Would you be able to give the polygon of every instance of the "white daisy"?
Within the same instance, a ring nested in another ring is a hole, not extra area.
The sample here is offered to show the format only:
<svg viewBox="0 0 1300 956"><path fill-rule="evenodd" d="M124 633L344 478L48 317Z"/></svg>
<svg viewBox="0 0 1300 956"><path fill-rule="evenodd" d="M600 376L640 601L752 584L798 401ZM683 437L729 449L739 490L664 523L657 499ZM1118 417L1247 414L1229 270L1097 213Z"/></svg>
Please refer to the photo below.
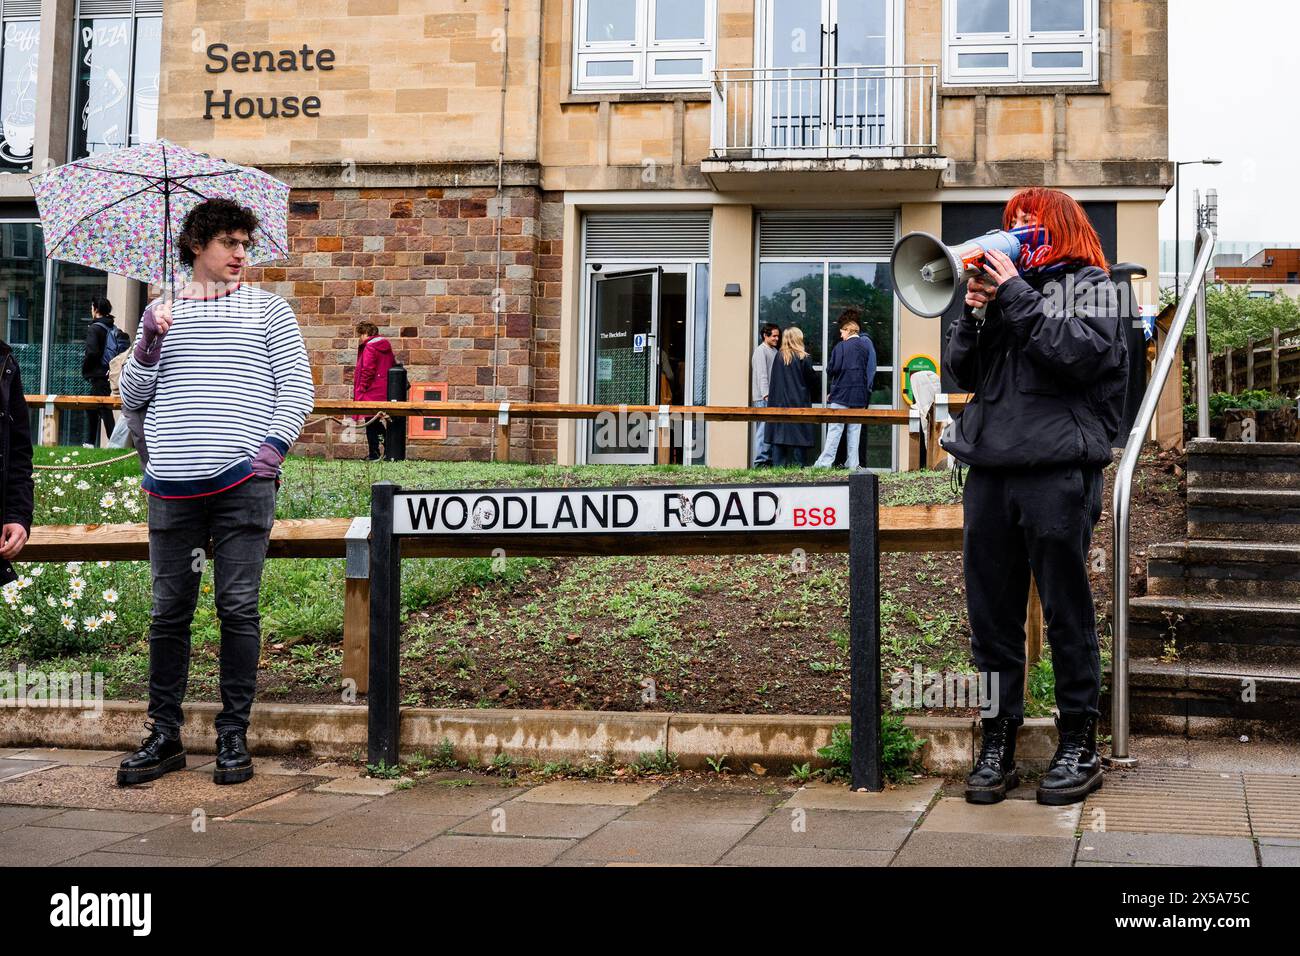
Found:
<svg viewBox="0 0 1300 956"><path fill-rule="evenodd" d="M75 488L80 491L85 491L90 489L90 484L83 479L76 483Z"/></svg>
<svg viewBox="0 0 1300 956"><path fill-rule="evenodd" d="M83 624L87 631L96 631L100 626L100 619L95 616L83 618Z"/></svg>
<svg viewBox="0 0 1300 956"><path fill-rule="evenodd" d="M44 570L44 565L36 565L31 569L31 573L33 577L38 577L42 575Z"/></svg>
<svg viewBox="0 0 1300 956"><path fill-rule="evenodd" d="M27 604L22 606L21 611L25 616L30 617L34 616L36 613L36 609L33 605Z"/></svg>
<svg viewBox="0 0 1300 956"><path fill-rule="evenodd" d="M110 508L116 505L117 501L116 497L111 491L103 495L100 500L100 506L103 508Z"/></svg>
<svg viewBox="0 0 1300 956"><path fill-rule="evenodd" d="M80 574L82 567L82 562L69 562L66 566L69 573L75 575Z"/></svg>
<svg viewBox="0 0 1300 956"><path fill-rule="evenodd" d="M83 577L75 576L70 579L69 584L72 589L76 590L80 590L84 589L86 583Z"/></svg>
<svg viewBox="0 0 1300 956"><path fill-rule="evenodd" d="M71 631L75 629L75 621L70 615L63 615L61 618L61 623L65 630Z"/></svg>
<svg viewBox="0 0 1300 956"><path fill-rule="evenodd" d="M119 595L115 590L110 588L103 592L103 597L105 601L111 604L117 602Z"/></svg>
<svg viewBox="0 0 1300 956"><path fill-rule="evenodd" d="M99 616L102 623L111 623L116 621L117 617L116 613L110 609L105 611Z"/></svg>

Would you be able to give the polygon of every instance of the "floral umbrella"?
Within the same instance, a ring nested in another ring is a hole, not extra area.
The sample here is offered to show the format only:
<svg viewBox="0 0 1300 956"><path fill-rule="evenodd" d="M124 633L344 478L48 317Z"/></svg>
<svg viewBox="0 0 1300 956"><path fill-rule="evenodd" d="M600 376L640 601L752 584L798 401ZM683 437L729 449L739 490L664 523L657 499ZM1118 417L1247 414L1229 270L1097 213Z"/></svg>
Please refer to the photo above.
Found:
<svg viewBox="0 0 1300 956"><path fill-rule="evenodd" d="M45 245L49 258L76 263L163 286L165 296L175 287L175 278L188 279L188 270L177 258L173 241L190 209L207 199L228 198L254 211L260 222L255 244L247 253L250 265L287 257L287 225L289 186L260 171L197 153L162 139L142 145L104 152L60 166L31 180L45 234Z"/></svg>

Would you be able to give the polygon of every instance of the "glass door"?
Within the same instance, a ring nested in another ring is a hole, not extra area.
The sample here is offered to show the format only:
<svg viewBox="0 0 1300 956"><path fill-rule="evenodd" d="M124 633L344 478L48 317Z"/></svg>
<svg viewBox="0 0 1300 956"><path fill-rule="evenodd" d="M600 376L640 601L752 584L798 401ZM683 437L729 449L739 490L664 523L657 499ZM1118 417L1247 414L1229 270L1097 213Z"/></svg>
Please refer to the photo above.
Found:
<svg viewBox="0 0 1300 956"><path fill-rule="evenodd" d="M592 404L601 405L655 405L659 387L658 337L662 268L651 268L614 272L593 272L591 287L591 363L589 379ZM653 422L624 415L607 415L590 424L589 460L593 462L641 464L654 463Z"/></svg>
<svg viewBox="0 0 1300 956"><path fill-rule="evenodd" d="M773 155L795 155L815 149L840 155L890 144L891 91L886 67L894 62L894 0L766 0L764 42L764 103L756 142Z"/></svg>

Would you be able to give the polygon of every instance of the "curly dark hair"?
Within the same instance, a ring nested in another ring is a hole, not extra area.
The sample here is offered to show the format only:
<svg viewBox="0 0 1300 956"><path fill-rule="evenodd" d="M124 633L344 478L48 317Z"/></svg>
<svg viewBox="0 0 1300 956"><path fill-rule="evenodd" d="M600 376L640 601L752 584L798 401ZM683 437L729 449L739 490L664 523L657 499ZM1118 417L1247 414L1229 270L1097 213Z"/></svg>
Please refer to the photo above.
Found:
<svg viewBox="0 0 1300 956"><path fill-rule="evenodd" d="M241 230L247 231L251 241L260 223L255 213L230 199L217 198L207 200L191 209L184 221L182 229L175 241L181 261L187 266L193 266L196 257L190 246L197 245L202 248L220 233Z"/></svg>

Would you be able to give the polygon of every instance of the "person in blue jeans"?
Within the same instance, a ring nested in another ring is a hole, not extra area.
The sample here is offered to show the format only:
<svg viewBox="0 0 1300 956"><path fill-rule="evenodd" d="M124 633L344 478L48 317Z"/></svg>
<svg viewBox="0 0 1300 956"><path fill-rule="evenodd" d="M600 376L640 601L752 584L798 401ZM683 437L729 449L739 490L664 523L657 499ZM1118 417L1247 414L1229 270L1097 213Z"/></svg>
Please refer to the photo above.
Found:
<svg viewBox="0 0 1300 956"><path fill-rule="evenodd" d="M874 346L869 337L861 334L860 311L855 308L848 308L839 317L840 341L832 350L827 369L830 386L827 406L833 409L868 408L877 362ZM837 422L829 425L823 451L812 467L829 468L833 465L845 424ZM846 465L852 470L859 468L859 449L862 425L850 424L848 428Z"/></svg>
<svg viewBox="0 0 1300 956"><path fill-rule="evenodd" d="M754 407L768 407L771 372L781 338L780 328L774 323L765 321L760 330L761 341L751 356L751 402ZM769 467L772 463L772 452L770 438L770 429L767 423L761 421L756 424L754 440L754 468Z"/></svg>

